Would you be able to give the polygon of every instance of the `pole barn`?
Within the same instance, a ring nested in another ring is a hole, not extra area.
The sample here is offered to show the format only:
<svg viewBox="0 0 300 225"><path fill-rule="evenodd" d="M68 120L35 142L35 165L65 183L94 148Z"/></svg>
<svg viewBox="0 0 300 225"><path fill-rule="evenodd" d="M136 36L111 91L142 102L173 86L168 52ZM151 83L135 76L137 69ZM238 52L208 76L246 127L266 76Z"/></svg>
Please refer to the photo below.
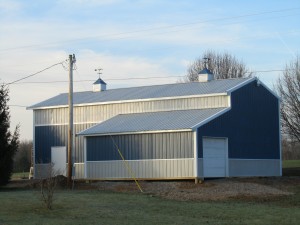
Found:
<svg viewBox="0 0 300 225"><path fill-rule="evenodd" d="M213 79L213 75L207 69L199 73L199 82L184 83L115 89L107 89L104 81L99 78L94 84L93 91L81 92L75 92L73 96L74 108L74 130L76 134L73 158L74 179L101 180L125 180L134 178L143 180L184 179L200 179L211 177L277 176L281 176L281 151L279 97L256 78L245 78L218 80ZM53 148L67 149L68 119L68 93L53 97L28 108L33 110L34 144L34 156L35 178L43 177L47 168L53 160L51 154Z"/></svg>

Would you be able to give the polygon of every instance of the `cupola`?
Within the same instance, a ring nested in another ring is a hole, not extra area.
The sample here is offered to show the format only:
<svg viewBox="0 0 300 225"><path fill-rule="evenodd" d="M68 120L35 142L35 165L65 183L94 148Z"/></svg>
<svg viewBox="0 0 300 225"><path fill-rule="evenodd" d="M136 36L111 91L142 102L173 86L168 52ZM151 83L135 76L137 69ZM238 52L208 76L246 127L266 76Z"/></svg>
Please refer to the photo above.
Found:
<svg viewBox="0 0 300 225"><path fill-rule="evenodd" d="M198 74L198 81L201 82L206 82L210 81L214 79L214 75L213 74L208 68L208 63L210 59L211 58L203 58L204 60L204 69L201 70Z"/></svg>
<svg viewBox="0 0 300 225"><path fill-rule="evenodd" d="M96 92L105 91L106 89L107 84L100 78L96 80L93 84L93 92Z"/></svg>
<svg viewBox="0 0 300 225"><path fill-rule="evenodd" d="M213 74L209 69L205 68L199 72L198 75L198 81L201 82L206 82L210 81L214 79L214 75Z"/></svg>

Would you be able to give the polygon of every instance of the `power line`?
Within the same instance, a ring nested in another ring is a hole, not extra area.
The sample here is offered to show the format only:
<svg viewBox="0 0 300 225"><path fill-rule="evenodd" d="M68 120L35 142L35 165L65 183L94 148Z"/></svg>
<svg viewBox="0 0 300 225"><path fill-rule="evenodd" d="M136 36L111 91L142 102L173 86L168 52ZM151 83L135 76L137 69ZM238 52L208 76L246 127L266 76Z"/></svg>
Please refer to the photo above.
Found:
<svg viewBox="0 0 300 225"><path fill-rule="evenodd" d="M105 79L106 81L110 81L117 80L115 81L122 80L140 80L157 79L176 78L184 77L188 75L181 75L179 76L160 76L142 77L136 77L118 78L113 78ZM61 80L59 81L40 81L24 82L20 82L16 84L44 84L53 83L66 83L69 81L65 80ZM274 70L261 70L246 72L247 73L261 73L278 72L282 72L286 70L284 69L276 69ZM77 80L72 82L93 82L96 80L92 80L88 79L90 80ZM289 69L292 70L294 69Z"/></svg>
<svg viewBox="0 0 300 225"><path fill-rule="evenodd" d="M16 80L9 83L4 84L6 85L9 85L14 84L22 80L24 80L30 77L34 76L47 70L53 67L61 64L62 65L65 61L66 63L66 60L58 63L56 63L48 67L46 67L46 68L34 73L29 75Z"/></svg>
<svg viewBox="0 0 300 225"><path fill-rule="evenodd" d="M7 106L12 107L17 107L26 108L28 106L21 105L11 104Z"/></svg>
<svg viewBox="0 0 300 225"><path fill-rule="evenodd" d="M296 7L298 8L289 8L278 10L266 11L255 13L240 15L236 16L226 17L219 18L206 20L193 22L174 25L165 26L150 28L137 30L133 31L123 32L112 34L85 37L83 38L71 39L63 41L51 42L40 44L36 44L24 46L15 47L3 49L0 49L0 52L28 48L53 45L61 43L75 42L89 39L98 38L110 38L127 34L141 33L143 32L160 30L165 29L169 29L179 27L183 27L193 25L206 23L210 22L214 22L228 20L237 19L256 16L269 14L276 13L291 11L298 10L300 9L300 7ZM119 38L122 39L122 37Z"/></svg>
<svg viewBox="0 0 300 225"><path fill-rule="evenodd" d="M139 77L133 78L135 77L129 78L117 78L105 79L105 81L118 80L141 80L146 79L144 80L151 79L160 79L171 78L184 77L185 75L181 76L169 76L145 77ZM32 82L20 82L16 84L35 84L52 83L66 83L69 81L64 80L62 81L44 81L38 82L40 81ZM78 80L76 81L72 81L75 82L93 82L96 80Z"/></svg>

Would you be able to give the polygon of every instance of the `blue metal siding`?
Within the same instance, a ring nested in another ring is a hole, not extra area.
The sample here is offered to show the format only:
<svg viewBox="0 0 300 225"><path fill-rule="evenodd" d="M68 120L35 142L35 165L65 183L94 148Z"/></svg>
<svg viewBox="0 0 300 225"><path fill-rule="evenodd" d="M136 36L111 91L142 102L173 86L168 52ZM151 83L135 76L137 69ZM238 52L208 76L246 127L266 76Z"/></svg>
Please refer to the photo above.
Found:
<svg viewBox="0 0 300 225"><path fill-rule="evenodd" d="M67 142L68 126L66 125L53 125L51 126L36 126L35 129L35 163L49 163L51 160L51 146L67 146ZM83 143L83 137L76 137L75 140L75 162L84 162ZM74 132L76 133L83 130L88 128L94 124L78 124L74 126Z"/></svg>
<svg viewBox="0 0 300 225"><path fill-rule="evenodd" d="M121 159L114 144L114 141L116 143L123 155L125 159L130 160L157 159L167 159L188 158L192 158L194 154L193 149L193 132L176 132L174 133L167 133L145 134L120 135L112 136L112 138L109 136L87 137L87 161L96 161L119 160Z"/></svg>
<svg viewBox="0 0 300 225"><path fill-rule="evenodd" d="M204 136L219 137L228 137L228 150L229 158L250 159L280 159L279 132L279 124L278 99L265 88L261 85L256 87L256 82L254 81L231 93L231 110L219 117L198 129L198 152L199 158L203 158L203 150L202 141Z"/></svg>

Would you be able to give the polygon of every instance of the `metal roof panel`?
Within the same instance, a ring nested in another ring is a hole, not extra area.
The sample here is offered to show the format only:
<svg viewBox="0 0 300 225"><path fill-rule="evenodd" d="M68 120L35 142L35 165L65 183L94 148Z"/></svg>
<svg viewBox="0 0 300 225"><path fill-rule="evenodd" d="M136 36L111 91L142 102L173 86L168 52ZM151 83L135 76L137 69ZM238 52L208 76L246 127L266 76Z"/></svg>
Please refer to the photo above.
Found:
<svg viewBox="0 0 300 225"><path fill-rule="evenodd" d="M74 105L84 104L101 103L117 101L122 101L139 100L172 97L215 94L224 93L251 78L241 78L239 79L232 79L214 80L207 82L200 82L180 83L161 85L148 86L116 89L111 89L99 92L94 92L90 91L86 92L75 92L73 95L73 99ZM58 106L68 106L68 93L64 93L49 99L28 107L30 109Z"/></svg>
<svg viewBox="0 0 300 225"><path fill-rule="evenodd" d="M118 115L79 133L78 135L96 135L118 133L148 132L149 131L171 130L173 131L187 129L191 129L198 124L215 115L219 113L223 110L228 108L216 108L212 109L182 110L176 111L154 112L144 113L124 114Z"/></svg>

